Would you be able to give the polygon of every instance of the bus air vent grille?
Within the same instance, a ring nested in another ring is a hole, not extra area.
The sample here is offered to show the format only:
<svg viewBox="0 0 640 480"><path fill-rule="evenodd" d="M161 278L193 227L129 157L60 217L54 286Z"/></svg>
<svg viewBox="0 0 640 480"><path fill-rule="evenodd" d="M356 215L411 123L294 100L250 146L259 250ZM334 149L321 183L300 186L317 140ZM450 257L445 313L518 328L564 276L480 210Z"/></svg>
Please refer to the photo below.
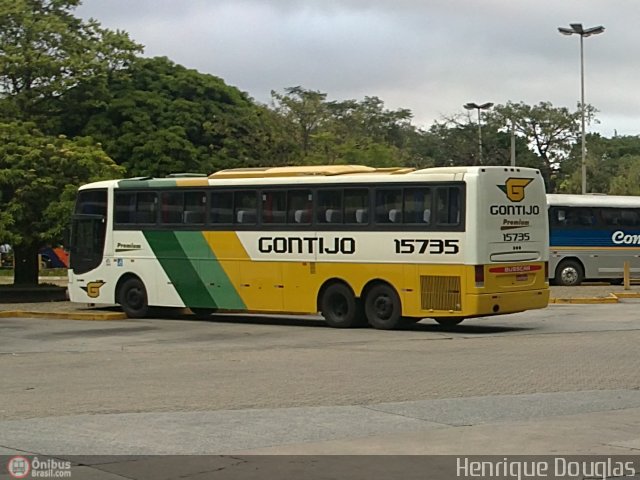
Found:
<svg viewBox="0 0 640 480"><path fill-rule="evenodd" d="M421 306L422 310L431 310L462 311L461 302L460 277L454 276L421 276Z"/></svg>

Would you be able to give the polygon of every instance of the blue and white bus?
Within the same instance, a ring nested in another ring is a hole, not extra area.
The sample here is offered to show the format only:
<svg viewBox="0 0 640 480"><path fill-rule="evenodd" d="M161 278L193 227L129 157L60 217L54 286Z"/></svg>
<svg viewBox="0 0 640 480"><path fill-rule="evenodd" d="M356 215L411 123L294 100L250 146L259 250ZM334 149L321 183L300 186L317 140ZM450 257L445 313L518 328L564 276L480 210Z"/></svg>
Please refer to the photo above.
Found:
<svg viewBox="0 0 640 480"><path fill-rule="evenodd" d="M625 261L630 263L632 277L640 275L640 196L616 196L589 194L585 195L559 194L547 194L549 213L550 245L549 269L550 281L555 284L569 286L578 285L584 280L605 280L614 283L622 283Z"/></svg>

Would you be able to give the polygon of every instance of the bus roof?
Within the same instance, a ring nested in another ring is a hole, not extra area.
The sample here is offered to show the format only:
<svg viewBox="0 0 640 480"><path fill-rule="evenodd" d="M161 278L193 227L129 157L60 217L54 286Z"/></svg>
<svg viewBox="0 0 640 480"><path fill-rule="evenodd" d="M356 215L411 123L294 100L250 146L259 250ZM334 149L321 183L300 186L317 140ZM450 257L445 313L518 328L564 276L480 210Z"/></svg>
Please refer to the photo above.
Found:
<svg viewBox="0 0 640 480"><path fill-rule="evenodd" d="M312 176L329 176L342 175L365 174L390 174L407 173L413 171L413 168L398 167L382 168L376 168L368 166L358 165L310 165L306 166L265 167L247 168L239 168L222 170L209 175L209 178L215 179L224 178L258 178L281 177Z"/></svg>
<svg viewBox="0 0 640 480"><path fill-rule="evenodd" d="M640 208L640 196L624 196L593 194L547 194L547 202L549 206L602 207L622 208L627 207Z"/></svg>
<svg viewBox="0 0 640 480"><path fill-rule="evenodd" d="M367 183L385 181L391 182L454 181L463 181L466 174L479 174L483 172L499 171L514 172L539 172L535 169L516 167L484 166L436 167L416 170L408 167L400 167L378 168L360 165L311 165L305 166L242 168L217 171L209 176L198 174L173 174L163 178L141 177L97 182L82 186L81 189L90 188L105 188L110 187L138 189L151 188L170 188L178 186L193 187L213 186L270 185L323 184L331 177L331 183Z"/></svg>

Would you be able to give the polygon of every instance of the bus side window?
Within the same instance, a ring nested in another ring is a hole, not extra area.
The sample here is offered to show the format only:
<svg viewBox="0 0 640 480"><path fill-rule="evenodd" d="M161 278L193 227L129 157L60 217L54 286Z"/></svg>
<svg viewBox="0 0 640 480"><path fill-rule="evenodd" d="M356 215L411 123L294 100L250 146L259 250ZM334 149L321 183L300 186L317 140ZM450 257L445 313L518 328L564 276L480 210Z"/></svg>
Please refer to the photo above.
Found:
<svg viewBox="0 0 640 480"><path fill-rule="evenodd" d="M209 219L212 224L232 224L234 219L233 212L233 192L213 192L210 196L210 204Z"/></svg>
<svg viewBox="0 0 640 480"><path fill-rule="evenodd" d="M234 219L236 224L244 224L255 225L257 221L257 197L255 191L240 191L234 193L234 212L235 214Z"/></svg>
<svg viewBox="0 0 640 480"><path fill-rule="evenodd" d="M266 191L262 193L262 207L261 220L263 224L282 224L286 223L286 191Z"/></svg>
<svg viewBox="0 0 640 480"><path fill-rule="evenodd" d="M390 223L402 223L402 193L401 189L377 189L375 193L375 222L379 224Z"/></svg>
<svg viewBox="0 0 640 480"><path fill-rule="evenodd" d="M368 189L344 189L344 219L345 223L367 224L368 222L369 193Z"/></svg>
<svg viewBox="0 0 640 480"><path fill-rule="evenodd" d="M143 224L155 224L157 220L157 208L158 200L156 192L138 192L136 199L136 223Z"/></svg>
<svg viewBox="0 0 640 480"><path fill-rule="evenodd" d="M206 194L202 191L189 191L184 193L184 211L182 220L184 224L199 225L204 224L206 203Z"/></svg>
<svg viewBox="0 0 640 480"><path fill-rule="evenodd" d="M629 209L621 209L621 225L631 227L636 227L640 225L640 219L637 211Z"/></svg>
<svg viewBox="0 0 640 480"><path fill-rule="evenodd" d="M136 194L131 192L115 192L115 224L130 224L135 223L135 214Z"/></svg>
<svg viewBox="0 0 640 480"><path fill-rule="evenodd" d="M183 193L176 191L167 191L165 192L161 192L160 197L160 209L161 213L160 218L161 223L166 224L175 224L182 223L183 197Z"/></svg>
<svg viewBox="0 0 640 480"><path fill-rule="evenodd" d="M316 222L319 224L341 224L343 220L342 209L343 209L342 202L343 194L342 190L318 190L317 195Z"/></svg>
<svg viewBox="0 0 640 480"><path fill-rule="evenodd" d="M288 223L301 224L311 224L311 213L313 205L312 200L312 194L310 190L293 190L288 192L287 211L287 215Z"/></svg>
<svg viewBox="0 0 640 480"><path fill-rule="evenodd" d="M436 188L436 212L437 216L436 221L439 226L452 227L460 225L460 209L461 193L460 188L451 186L453 187L440 187Z"/></svg>
<svg viewBox="0 0 640 480"><path fill-rule="evenodd" d="M408 188L404 189L403 200L403 222L406 224L424 224L429 225L431 222L431 189L427 187L422 187L420 188Z"/></svg>

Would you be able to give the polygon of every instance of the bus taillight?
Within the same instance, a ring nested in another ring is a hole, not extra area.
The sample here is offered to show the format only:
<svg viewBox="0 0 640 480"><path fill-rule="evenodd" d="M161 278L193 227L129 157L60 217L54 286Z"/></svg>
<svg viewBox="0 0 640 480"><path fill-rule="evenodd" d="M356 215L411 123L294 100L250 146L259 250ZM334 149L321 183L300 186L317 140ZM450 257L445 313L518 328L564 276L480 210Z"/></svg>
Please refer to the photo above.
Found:
<svg viewBox="0 0 640 480"><path fill-rule="evenodd" d="M476 287L484 287L484 266L482 265L476 265L475 268L475 283Z"/></svg>

